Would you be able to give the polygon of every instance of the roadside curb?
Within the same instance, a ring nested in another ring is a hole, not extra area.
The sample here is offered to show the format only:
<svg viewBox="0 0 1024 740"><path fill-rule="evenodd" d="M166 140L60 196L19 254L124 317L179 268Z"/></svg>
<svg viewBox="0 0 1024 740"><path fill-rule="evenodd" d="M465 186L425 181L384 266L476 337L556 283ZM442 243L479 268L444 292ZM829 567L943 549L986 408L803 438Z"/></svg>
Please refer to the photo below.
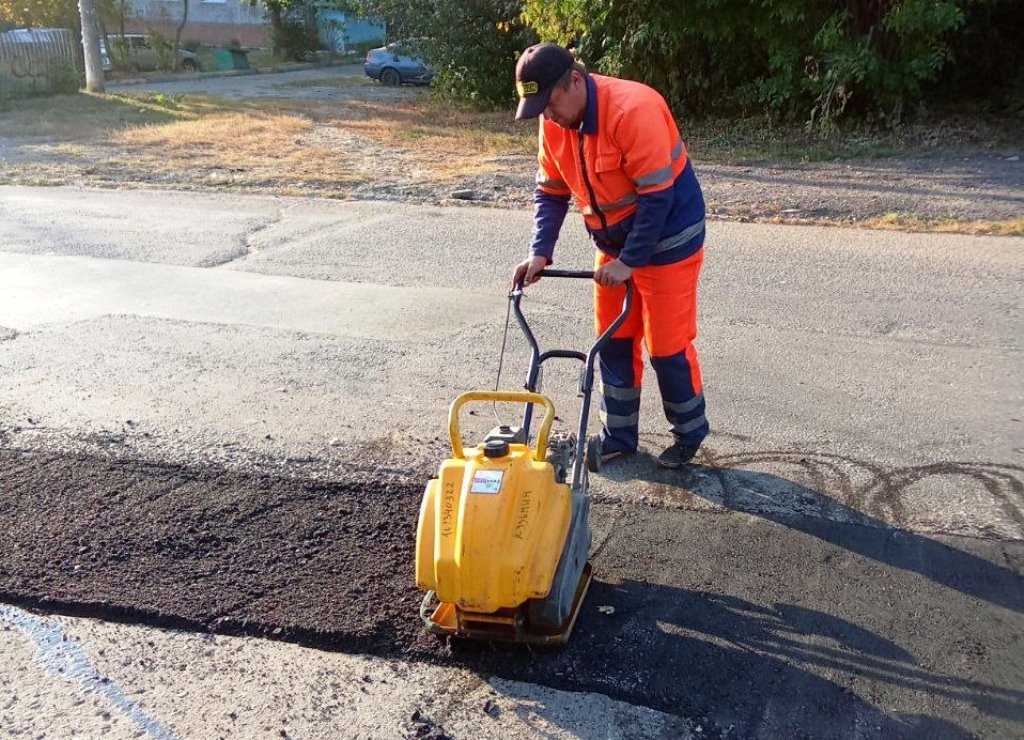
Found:
<svg viewBox="0 0 1024 740"><path fill-rule="evenodd" d="M362 62L351 62L330 61L326 62L300 63L293 63L254 68L246 70L218 70L214 71L172 75L168 74L145 77L136 77L107 81L107 87L115 87L164 82L187 81L193 80L291 72L320 68L355 66Z"/></svg>

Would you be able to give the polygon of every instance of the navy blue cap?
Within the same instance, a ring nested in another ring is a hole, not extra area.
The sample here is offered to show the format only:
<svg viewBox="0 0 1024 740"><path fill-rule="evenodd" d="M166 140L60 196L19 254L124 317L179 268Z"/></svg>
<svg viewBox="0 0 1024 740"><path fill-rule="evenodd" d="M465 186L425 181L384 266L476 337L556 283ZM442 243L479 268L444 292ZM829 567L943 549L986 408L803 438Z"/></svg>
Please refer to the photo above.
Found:
<svg viewBox="0 0 1024 740"><path fill-rule="evenodd" d="M572 68L575 60L568 50L556 44L542 43L530 47L523 52L516 65L516 88L520 98L515 119L520 120L534 118L540 115L548 105L555 85L568 70Z"/></svg>

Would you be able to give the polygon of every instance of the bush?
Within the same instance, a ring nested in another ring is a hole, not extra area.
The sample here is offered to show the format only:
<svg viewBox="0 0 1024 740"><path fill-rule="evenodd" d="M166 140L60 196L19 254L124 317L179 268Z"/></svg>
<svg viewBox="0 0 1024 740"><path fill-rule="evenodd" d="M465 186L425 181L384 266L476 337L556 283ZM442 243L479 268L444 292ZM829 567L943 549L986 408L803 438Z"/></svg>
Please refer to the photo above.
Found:
<svg viewBox="0 0 1024 740"><path fill-rule="evenodd" d="M315 40L311 39L309 31L303 22L289 18L284 18L279 27L271 29L271 40L274 51L283 59L297 61L306 61L316 49L317 44Z"/></svg>
<svg viewBox="0 0 1024 740"><path fill-rule="evenodd" d="M491 105L509 105L512 100L512 70L517 53L540 38L574 47L583 62L595 71L642 80L662 92L676 111L701 115L768 113L775 119L804 121L826 135L852 113L870 121L895 122L925 101L959 95L985 95L1010 111L1024 105L1024 50L1018 31L1024 24L1024 3L1020 0L775 0L499 0L353 0L363 14L387 17L392 40L417 36L431 39L429 59L438 72L437 85L443 94Z"/></svg>
<svg viewBox="0 0 1024 740"><path fill-rule="evenodd" d="M753 7L744 0L635 0L627 4L608 0L526 0L525 16L544 38L565 42L576 41L584 60L598 70L642 80L660 89L675 107L705 115L715 112L747 112L752 108L767 110L779 118L797 116L827 134L847 112L871 113L890 120L921 99L929 82L937 79L951 57L950 38L964 23L963 7L979 0L847 0L839 5L825 0L762 0Z"/></svg>
<svg viewBox="0 0 1024 740"><path fill-rule="evenodd" d="M83 82L82 76L75 68L73 64L67 63L59 65L52 70L50 76L52 92L59 94L69 94L78 92Z"/></svg>
<svg viewBox="0 0 1024 740"><path fill-rule="evenodd" d="M927 86L925 94L927 99L947 103L954 102L969 103L972 108L981 108L999 112L1024 113L1024 45L1020 41L1020 30L1024 25L1024 2L1008 0L975 0L965 5L965 20L962 31L950 41L952 62L936 82Z"/></svg>
<svg viewBox="0 0 1024 740"><path fill-rule="evenodd" d="M155 52L157 59L157 68L163 70L173 70L175 57L172 38L163 33L158 27L148 26L146 30L150 47Z"/></svg>

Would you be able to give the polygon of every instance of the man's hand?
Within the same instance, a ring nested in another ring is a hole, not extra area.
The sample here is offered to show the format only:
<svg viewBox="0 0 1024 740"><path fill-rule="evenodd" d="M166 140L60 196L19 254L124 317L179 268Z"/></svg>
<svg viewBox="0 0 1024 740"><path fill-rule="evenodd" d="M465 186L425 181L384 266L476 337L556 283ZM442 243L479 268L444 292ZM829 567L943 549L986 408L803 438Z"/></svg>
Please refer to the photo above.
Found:
<svg viewBox="0 0 1024 740"><path fill-rule="evenodd" d="M613 287L621 285L631 278L634 270L635 269L616 259L603 265L596 270L594 276L594 280L602 286Z"/></svg>
<svg viewBox="0 0 1024 740"><path fill-rule="evenodd" d="M515 268L514 274L510 289L513 290L522 282L524 287L532 284L539 280L538 273L542 271L548 264L548 258L541 256L535 256L526 259Z"/></svg>

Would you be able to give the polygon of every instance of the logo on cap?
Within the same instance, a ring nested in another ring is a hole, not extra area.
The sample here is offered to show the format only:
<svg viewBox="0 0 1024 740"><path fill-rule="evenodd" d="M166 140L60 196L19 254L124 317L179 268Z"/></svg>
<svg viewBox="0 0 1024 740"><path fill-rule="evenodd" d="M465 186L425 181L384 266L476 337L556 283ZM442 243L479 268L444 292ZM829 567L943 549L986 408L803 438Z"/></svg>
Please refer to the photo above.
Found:
<svg viewBox="0 0 1024 740"><path fill-rule="evenodd" d="M524 97L536 94L539 90L539 86L537 82L531 81L526 82L520 81L516 81L516 87L520 97Z"/></svg>

